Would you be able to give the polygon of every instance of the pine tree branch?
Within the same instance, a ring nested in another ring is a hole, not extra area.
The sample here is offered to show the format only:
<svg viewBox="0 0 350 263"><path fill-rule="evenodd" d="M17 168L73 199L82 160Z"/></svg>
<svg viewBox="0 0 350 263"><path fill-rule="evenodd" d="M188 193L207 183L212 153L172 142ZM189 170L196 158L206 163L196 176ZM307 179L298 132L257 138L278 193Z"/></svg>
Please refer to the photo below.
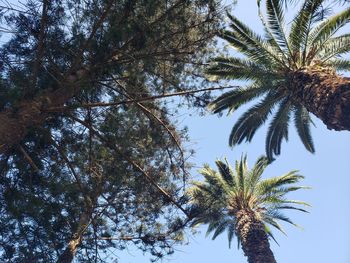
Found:
<svg viewBox="0 0 350 263"><path fill-rule="evenodd" d="M75 121L86 127L98 138L108 147L113 150L128 162L137 170L141 173L148 182L152 185L167 199L174 205L178 208L188 217L190 216L186 210L168 193L152 179L152 178L139 164L124 154L122 152L119 148L114 142L110 142L109 140L105 138L96 130L92 127L86 122L77 118L74 116L70 115L69 117Z"/></svg>
<svg viewBox="0 0 350 263"><path fill-rule="evenodd" d="M150 101L169 97L180 96L188 95L203 92L213 91L227 89L237 88L240 86L230 86L224 87L226 86L222 87L218 87L208 88L196 90L186 91L182 91L178 92L152 96L143 98L131 99L115 102L103 102L89 103L85 103L78 105L74 105L58 107L50 107L46 109L45 108L45 112L60 112L74 109L79 108L85 108L106 107L115 106L127 104L136 103L147 101Z"/></svg>
<svg viewBox="0 0 350 263"><path fill-rule="evenodd" d="M25 159L27 159L28 163L31 165L35 172L39 172L39 169L32 159L26 151L20 144L19 147L19 148L23 155L24 155Z"/></svg>

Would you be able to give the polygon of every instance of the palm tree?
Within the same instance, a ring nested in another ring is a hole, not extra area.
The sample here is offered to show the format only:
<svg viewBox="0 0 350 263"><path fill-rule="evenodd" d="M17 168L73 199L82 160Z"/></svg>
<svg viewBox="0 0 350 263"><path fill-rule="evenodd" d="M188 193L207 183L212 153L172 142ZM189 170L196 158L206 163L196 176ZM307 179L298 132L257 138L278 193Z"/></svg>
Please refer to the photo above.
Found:
<svg viewBox="0 0 350 263"><path fill-rule="evenodd" d="M204 182L196 181L188 191L193 206L191 212L193 216L192 227L201 224L208 224L207 235L214 232L212 239L214 239L227 229L229 245L230 247L232 239L236 235L239 243L242 247L245 254L248 258L248 263L275 263L276 261L269 245L269 237L275 240L269 226L273 226L284 233L282 228L278 221L279 220L295 225L289 218L284 215L281 211L285 209L293 209L305 212L307 211L298 206L309 206L306 202L285 199L285 195L289 192L294 191L307 187L293 185L304 177L297 174L295 170L284 175L267 179L262 179L261 176L268 163L267 157L261 157L250 171L247 166L246 156L239 161L241 162L236 161L234 170L226 161L216 161L219 172L212 169L207 165L199 172L205 177Z"/></svg>
<svg viewBox="0 0 350 263"><path fill-rule="evenodd" d="M262 14L259 1L259 14L265 30L264 38L255 33L246 25L233 16L229 15L231 30L223 30L219 35L244 56L238 57L216 57L206 73L211 77L216 79L220 78L232 80L250 80L249 84L244 87L235 89L220 96L208 106L215 114L227 109L232 112L242 105L257 98L262 98L259 102L247 110L236 122L230 135L229 142L231 146L246 141L250 142L256 131L268 118L274 112L274 116L267 131L266 142L266 154L271 159L280 153L281 144L283 139L288 139L288 126L292 118L301 140L308 151L315 152L310 130L311 121L310 112L323 121L329 129L340 130L350 130L350 78L339 75L335 70L350 70L350 61L339 56L350 51L350 34L335 36L336 32L350 21L350 7L330 17L325 18L324 0L305 0L291 24L288 35L284 27L284 10L282 0L266 0L266 18Z"/></svg>

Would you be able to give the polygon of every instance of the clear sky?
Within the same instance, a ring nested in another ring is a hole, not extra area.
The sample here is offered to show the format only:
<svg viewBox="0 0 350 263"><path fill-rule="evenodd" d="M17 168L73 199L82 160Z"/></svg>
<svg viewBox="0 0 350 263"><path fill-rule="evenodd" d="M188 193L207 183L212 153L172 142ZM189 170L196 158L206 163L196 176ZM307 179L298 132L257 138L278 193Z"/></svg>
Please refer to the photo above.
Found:
<svg viewBox="0 0 350 263"><path fill-rule="evenodd" d="M309 214L293 211L286 213L293 221L302 226L303 230L284 224L287 236L277 232L275 233L279 246L271 242L277 262L285 263L306 262L329 263L350 263L350 132L339 132L327 130L326 126L314 117L316 127L311 130L316 148L316 154L311 154L305 150L298 138L294 128L291 129L288 143L283 143L281 156L265 170L265 176L276 176L295 169L299 170L305 177L303 185L311 186L312 190L301 190L290 195L290 198L303 200L313 204ZM248 153L248 163L252 166L258 156L264 154L266 127L259 130L251 144L243 144L233 149L228 146L228 137L233 124L242 111L240 110L230 116L219 117L210 115L200 117L195 114L178 117L182 124L188 126L192 142L191 146L196 150L196 156L191 160L198 168L204 163L210 163L214 168L214 161L218 158L226 157L232 162L240 157L242 153ZM178 247L174 255L162 261L174 263L192 263L196 262L207 263L217 262L224 263L243 263L247 261L241 250L237 250L235 243L229 250L226 232L212 242L211 237L205 238L206 227L202 227L198 235L188 237L189 245ZM255 29L260 28L256 5L256 0L238 0L238 5L234 8L232 13L240 18ZM148 256L143 256L139 253L131 250L119 258L121 263L134 263L149 262ZM197 180L201 177L194 171L193 175ZM346 30L350 30L349 25Z"/></svg>

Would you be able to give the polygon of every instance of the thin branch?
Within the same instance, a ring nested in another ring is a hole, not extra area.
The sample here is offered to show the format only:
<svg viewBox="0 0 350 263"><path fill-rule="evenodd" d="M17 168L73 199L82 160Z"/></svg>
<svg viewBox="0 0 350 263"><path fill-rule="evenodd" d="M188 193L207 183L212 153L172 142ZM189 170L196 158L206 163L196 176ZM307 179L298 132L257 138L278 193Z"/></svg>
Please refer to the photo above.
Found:
<svg viewBox="0 0 350 263"><path fill-rule="evenodd" d="M148 97L133 99L128 99L123 101L113 102L103 102L89 103L85 103L78 105L74 105L58 107L52 107L45 109L45 111L50 112L58 112L79 108L86 108L105 107L116 106L126 104L135 103L154 100L159 99L170 97L188 95L203 92L219 90L237 88L239 88L239 86L229 86L225 87L218 87L208 88L196 90L186 91L182 91L178 92L159 95L152 96Z"/></svg>
<svg viewBox="0 0 350 263"><path fill-rule="evenodd" d="M104 142L106 146L118 153L121 156L135 168L144 176L146 180L158 190L161 194L178 208L188 217L189 217L189 215L187 211L168 193L160 186L156 183L150 175L137 163L133 160L123 154L121 150L113 143L110 142L105 138L97 131L86 122L77 118L74 116L70 115L70 119L71 118L75 121L88 128L91 132L103 142Z"/></svg>
<svg viewBox="0 0 350 263"><path fill-rule="evenodd" d="M165 122L157 116L150 110L142 104L139 102L136 103L145 113L146 111L146 115L151 115L160 125L164 127L164 128L168 133L171 137L180 151L181 153L181 157L182 167L184 164L184 154L182 148L178 139L176 135L173 133ZM127 87L122 83L116 79L112 76L112 78L123 90L126 94L126 96L130 99L132 99L130 95L128 94Z"/></svg>
<svg viewBox="0 0 350 263"><path fill-rule="evenodd" d="M27 160L34 170L35 172L39 172L39 169L32 159L29 155L21 145L19 145L19 148L22 153Z"/></svg>
<svg viewBox="0 0 350 263"><path fill-rule="evenodd" d="M80 190L83 195L86 202L88 203L88 198L85 197L85 191L83 187L82 183L79 176L78 175L75 171L74 167L72 166L71 162L65 154L62 149L52 137L51 136L50 140L52 144L57 150L67 165L71 172Z"/></svg>
<svg viewBox="0 0 350 263"><path fill-rule="evenodd" d="M44 50L44 42L46 27L48 19L48 0L44 0L43 2L42 13L40 24L40 29L38 39L37 52L37 56L33 67L32 82L32 88L34 89L36 85L37 79L39 73L39 69L41 65L41 61L43 56Z"/></svg>

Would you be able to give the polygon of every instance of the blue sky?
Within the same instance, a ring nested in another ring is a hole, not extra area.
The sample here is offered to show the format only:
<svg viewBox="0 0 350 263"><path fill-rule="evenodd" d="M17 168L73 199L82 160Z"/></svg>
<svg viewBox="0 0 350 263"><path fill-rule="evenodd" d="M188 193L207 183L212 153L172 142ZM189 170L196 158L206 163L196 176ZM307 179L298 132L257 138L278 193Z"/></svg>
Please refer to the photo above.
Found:
<svg viewBox="0 0 350 263"><path fill-rule="evenodd" d="M264 175L267 177L281 175L286 172L297 169L305 178L303 185L311 186L312 190L301 190L288 197L303 200L309 202L312 206L309 214L293 211L286 214L295 222L304 228L300 229L284 224L288 236L275 232L279 246L271 242L277 262L290 263L298 262L339 263L350 263L350 150L350 133L331 131L319 120L313 118L317 126L311 130L316 148L316 154L311 154L305 150L298 138L294 128L291 129L288 143L283 143L281 156L267 168ZM228 145L228 137L233 124L243 110L239 110L232 115L220 117L208 115L201 117L194 114L186 114L179 117L179 122L188 127L192 143L190 146L196 150L196 156L191 160L198 168L204 163L208 163L214 167L214 161L218 158L226 157L232 162L240 157L242 153L248 153L248 163L253 165L257 157L264 154L264 147L266 127L260 129L251 144L243 144L232 149ZM222 263L231 262L242 263L247 261L242 251L233 246L229 250L226 232L212 242L211 237L205 238L206 227L201 227L198 235L188 237L189 245L177 247L175 254L162 262L189 263L198 262L205 263L218 262ZM257 15L256 0L240 0L232 13L243 20L252 28L258 31L261 27ZM148 262L148 258L143 256L138 252L131 250L119 257L122 263ZM197 179L201 179L194 169L193 176ZM348 26L345 31L350 31Z"/></svg>

